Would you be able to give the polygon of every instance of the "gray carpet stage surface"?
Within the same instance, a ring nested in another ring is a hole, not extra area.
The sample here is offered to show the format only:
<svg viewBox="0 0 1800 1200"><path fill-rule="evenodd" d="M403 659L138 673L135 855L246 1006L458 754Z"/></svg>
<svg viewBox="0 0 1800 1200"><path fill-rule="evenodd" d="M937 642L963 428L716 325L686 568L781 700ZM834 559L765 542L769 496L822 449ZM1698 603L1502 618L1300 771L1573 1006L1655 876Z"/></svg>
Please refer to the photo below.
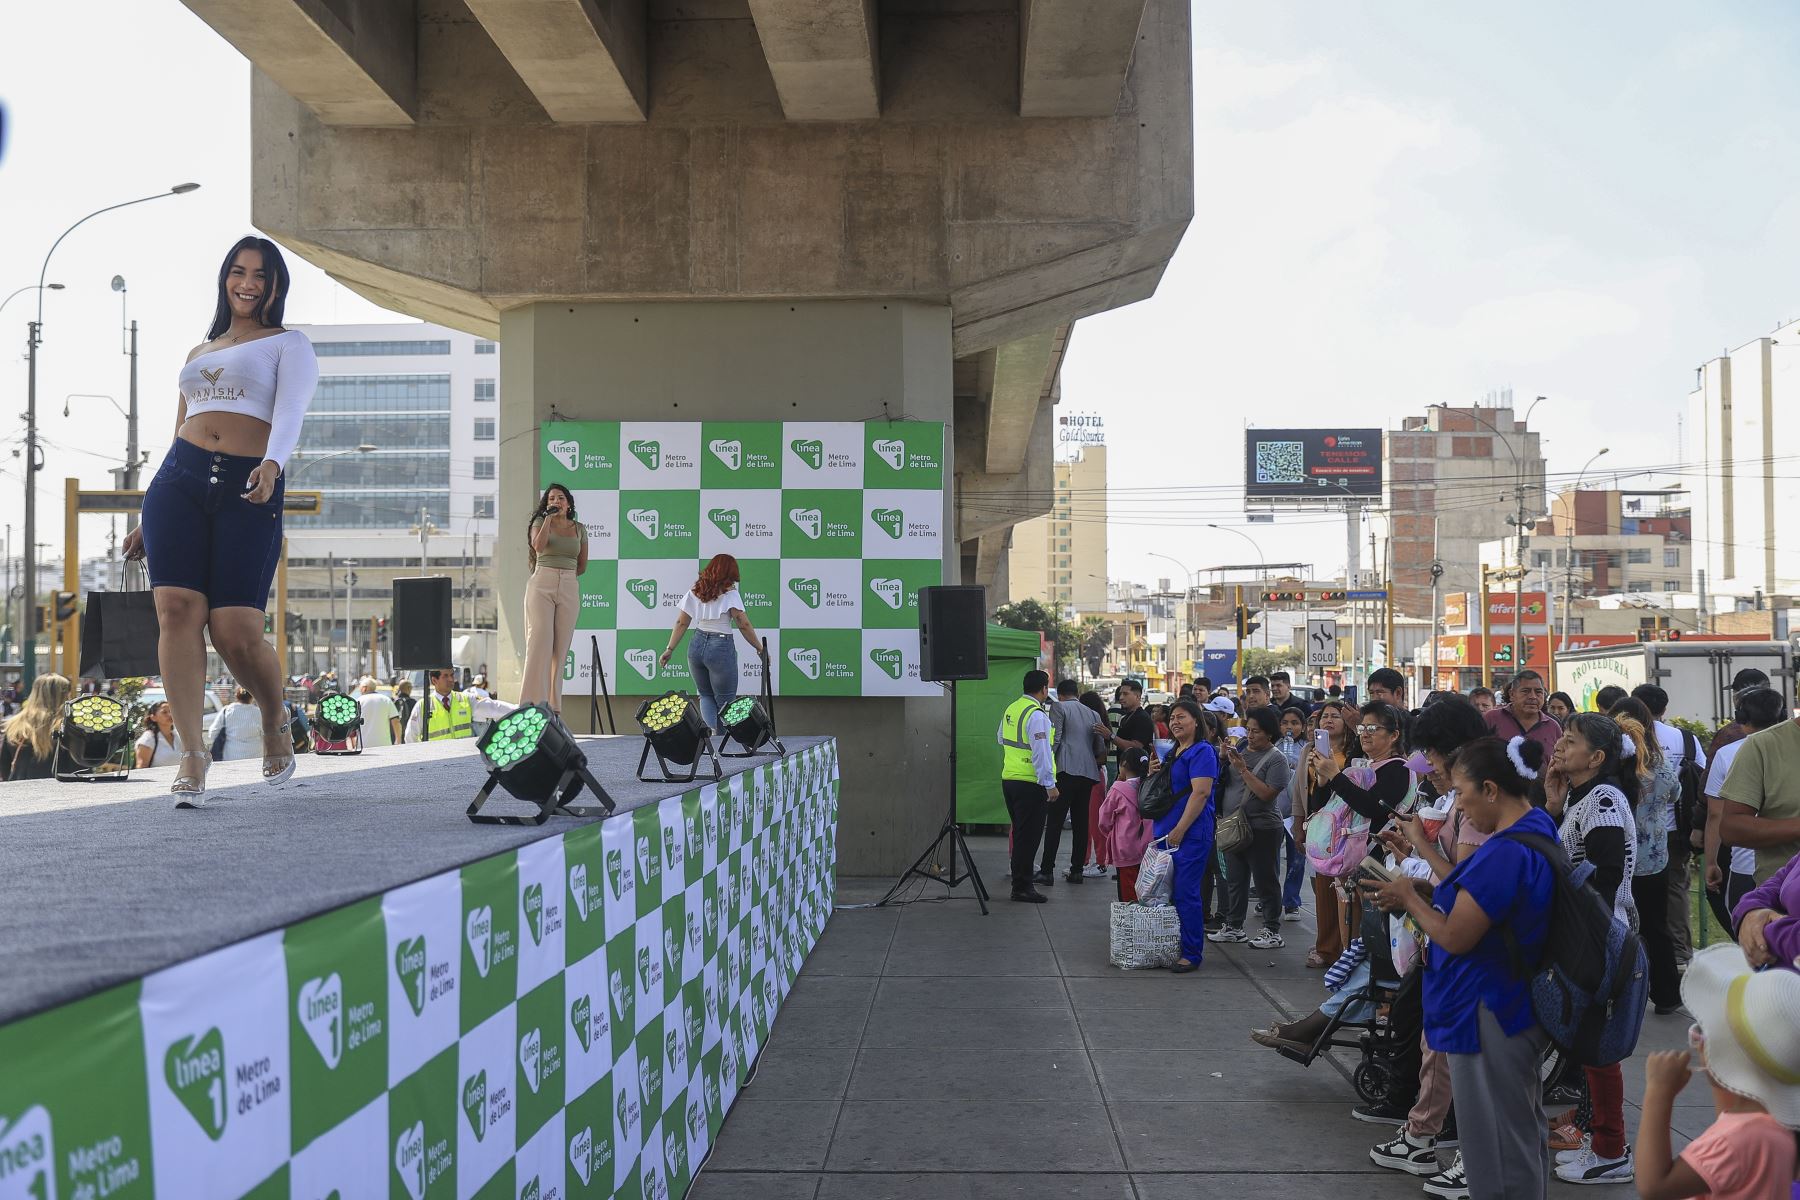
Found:
<svg viewBox="0 0 1800 1200"><path fill-rule="evenodd" d="M0 786L0 1024L75 999L234 942L573 828L584 821L556 816L541 827L474 825L464 812L485 775L472 740L374 749L355 757L302 756L294 779L277 790L259 784L260 759L213 764L207 810L177 811L167 791L174 767L134 772L130 782L86 785L27 780ZM582 737L590 766L622 814L700 785L639 783L635 775L639 737ZM485 812L520 813L532 811L497 789ZM729 775L772 759L722 759ZM790 753L824 739L787 737ZM593 804L585 791L575 804Z"/></svg>

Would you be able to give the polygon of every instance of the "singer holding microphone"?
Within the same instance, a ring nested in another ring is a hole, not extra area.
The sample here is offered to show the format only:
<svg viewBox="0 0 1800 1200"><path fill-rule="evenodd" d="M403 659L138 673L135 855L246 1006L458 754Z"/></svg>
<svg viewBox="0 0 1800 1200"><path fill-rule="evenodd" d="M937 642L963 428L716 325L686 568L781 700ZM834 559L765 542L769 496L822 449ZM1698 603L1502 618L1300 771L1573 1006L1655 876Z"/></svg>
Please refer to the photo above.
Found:
<svg viewBox="0 0 1800 1200"><path fill-rule="evenodd" d="M572 493L561 484L551 484L544 492L528 524L530 574L524 600L526 651L519 705L543 703L560 716L562 693L562 665L569 651L581 604L579 577L587 568L588 554L586 531L577 518Z"/></svg>
<svg viewBox="0 0 1800 1200"><path fill-rule="evenodd" d="M658 660L665 667L691 623L695 632L688 649L688 659L704 721L717 732L719 713L730 705L738 693L738 661L732 631L734 626L761 659L761 643L744 611L738 562L732 555L722 553L713 556L682 600L668 646Z"/></svg>

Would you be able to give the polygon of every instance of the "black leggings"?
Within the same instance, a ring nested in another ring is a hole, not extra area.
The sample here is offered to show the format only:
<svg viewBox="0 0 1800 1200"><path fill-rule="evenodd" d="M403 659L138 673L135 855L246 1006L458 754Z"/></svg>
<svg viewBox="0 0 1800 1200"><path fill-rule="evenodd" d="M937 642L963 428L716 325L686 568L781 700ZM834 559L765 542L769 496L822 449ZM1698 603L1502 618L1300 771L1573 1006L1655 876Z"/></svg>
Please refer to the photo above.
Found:
<svg viewBox="0 0 1800 1200"><path fill-rule="evenodd" d="M1633 876L1632 891L1638 914L1640 938L1648 960L1651 1001L1658 1007L1678 1006L1681 1002L1680 979L1668 926L1668 882L1666 870L1653 874Z"/></svg>
<svg viewBox="0 0 1800 1200"><path fill-rule="evenodd" d="M1250 879L1254 875L1258 896L1258 909L1264 929L1279 930L1282 912L1282 887L1277 865L1283 838L1281 828L1277 826L1252 826L1252 839L1249 845L1236 852L1224 855L1226 870L1226 897L1223 918L1225 925L1243 928L1247 917Z"/></svg>

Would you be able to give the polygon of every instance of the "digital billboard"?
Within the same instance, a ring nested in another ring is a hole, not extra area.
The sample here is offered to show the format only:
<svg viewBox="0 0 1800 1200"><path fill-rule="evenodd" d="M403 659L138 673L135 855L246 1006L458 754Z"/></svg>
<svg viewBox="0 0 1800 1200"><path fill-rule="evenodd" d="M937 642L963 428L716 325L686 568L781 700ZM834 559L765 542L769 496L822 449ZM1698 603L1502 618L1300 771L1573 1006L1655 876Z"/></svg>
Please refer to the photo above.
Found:
<svg viewBox="0 0 1800 1200"><path fill-rule="evenodd" d="M1378 429L1251 429L1246 431L1245 498L1253 500L1320 500L1346 496L1378 499L1382 493L1382 431Z"/></svg>

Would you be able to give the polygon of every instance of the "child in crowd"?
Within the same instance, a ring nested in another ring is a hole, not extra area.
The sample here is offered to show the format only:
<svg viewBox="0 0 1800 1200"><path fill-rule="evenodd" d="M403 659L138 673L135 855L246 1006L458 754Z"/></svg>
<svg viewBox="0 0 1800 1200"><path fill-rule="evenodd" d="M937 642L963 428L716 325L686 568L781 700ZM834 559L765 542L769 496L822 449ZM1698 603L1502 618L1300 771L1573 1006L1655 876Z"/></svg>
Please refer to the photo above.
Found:
<svg viewBox="0 0 1800 1200"><path fill-rule="evenodd" d="M1681 985L1681 999L1697 1019L1688 1036L1710 1080L1716 1119L1708 1129L1671 1160L1669 1127L1675 1097L1691 1078L1688 1051L1662 1051L1649 1055L1634 1179L1640 1200L1680 1200L1695 1196L1724 1200L1787 1200L1796 1178L1796 1129L1800 1129L1800 974L1779 970L1753 973L1740 947L1721 943L1696 952Z"/></svg>
<svg viewBox="0 0 1800 1200"><path fill-rule="evenodd" d="M1138 790L1148 768L1149 757L1143 749L1125 750L1120 759L1119 778L1108 791L1100 809L1099 832L1107 847L1106 856L1116 866L1119 900L1126 902L1137 901L1136 886L1139 867L1151 839L1153 822L1139 814L1137 807Z"/></svg>

